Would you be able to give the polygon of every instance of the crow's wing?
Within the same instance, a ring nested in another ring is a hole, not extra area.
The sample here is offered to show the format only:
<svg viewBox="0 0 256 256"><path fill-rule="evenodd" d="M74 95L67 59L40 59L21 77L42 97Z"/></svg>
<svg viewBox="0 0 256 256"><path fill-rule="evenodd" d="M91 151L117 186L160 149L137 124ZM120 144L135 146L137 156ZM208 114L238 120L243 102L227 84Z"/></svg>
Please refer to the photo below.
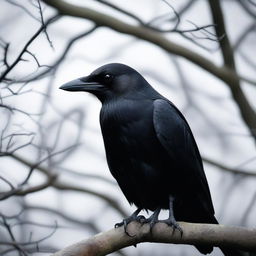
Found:
<svg viewBox="0 0 256 256"><path fill-rule="evenodd" d="M164 99L158 99L154 101L153 120L155 131L158 139L167 152L171 160L175 162L175 166L179 166L175 171L180 173L175 177L182 177L182 180L178 180L177 182L183 182L185 178L187 180L183 183L191 187L183 188L188 189L187 193L194 192L200 201L210 213L214 213L214 210L209 189L207 180L204 171L200 154L191 130L183 115L181 113L172 103Z"/></svg>

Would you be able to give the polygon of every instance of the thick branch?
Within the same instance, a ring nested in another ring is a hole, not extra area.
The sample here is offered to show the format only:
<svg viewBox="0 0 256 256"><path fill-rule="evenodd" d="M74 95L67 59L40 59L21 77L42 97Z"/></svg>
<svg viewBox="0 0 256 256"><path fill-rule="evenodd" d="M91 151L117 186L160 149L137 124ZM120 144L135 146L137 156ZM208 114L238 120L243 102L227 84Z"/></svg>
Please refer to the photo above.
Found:
<svg viewBox="0 0 256 256"><path fill-rule="evenodd" d="M62 15L66 15L88 19L92 21L99 26L106 26L118 32L131 35L156 45L167 51L169 53L175 54L185 58L195 64L209 72L223 81L228 85L231 90L233 97L239 108L243 119L249 128L252 135L256 138L255 134L256 122L256 115L253 109L247 100L239 84L239 77L230 66L226 65L219 67L207 59L193 51L175 43L166 38L163 34L143 26L139 25L131 25L111 16L94 10L89 8L73 5L61 0L54 1L44 0L44 2L58 10Z"/></svg>
<svg viewBox="0 0 256 256"><path fill-rule="evenodd" d="M218 37L222 37L223 38L219 41L225 65L235 70L235 63L234 59L233 52L226 30L224 20L219 0L209 0L209 3L211 8L212 16L214 24L216 24L215 30Z"/></svg>
<svg viewBox="0 0 256 256"><path fill-rule="evenodd" d="M163 223L158 223L154 226L152 234L149 231L149 224L142 225L136 222L132 222L128 227L128 231L131 237L124 233L123 227L113 229L103 233L98 234L86 240L83 240L64 249L55 253L53 256L68 256L72 255L79 256L100 256L109 254L122 248L137 244L143 242L173 243L175 244L208 245L237 248L238 249L248 251L256 251L256 245L255 241L256 237L256 229L248 229L240 227L229 227L220 225L208 224L196 224L181 222L179 223L184 232L181 238L180 233L177 229L174 233L170 227Z"/></svg>
<svg viewBox="0 0 256 256"><path fill-rule="evenodd" d="M224 36L220 42L221 51L223 58L225 66L233 70L234 73L237 74L233 50L230 43L228 35L226 31L224 19L221 7L219 0L209 0L209 3L211 10L213 21L216 25L215 29L218 37ZM229 84L234 100L236 101L240 109L242 117L249 127L252 135L256 140L256 116L255 112L250 105L243 92L240 83L238 76L236 75L233 82Z"/></svg>
<svg viewBox="0 0 256 256"><path fill-rule="evenodd" d="M225 81L230 78L231 79L234 74L229 70L225 68L220 68L210 61L202 56L193 51L175 43L167 39L162 33L158 32L146 27L142 26L131 25L111 16L94 10L89 8L78 6L59 0L56 1L44 0L44 2L51 6L55 8L63 15L78 17L90 20L99 26L103 26L108 27L118 32L126 34L132 35L143 40L150 42L162 48L168 52L174 54L181 56L185 58L216 76L222 80Z"/></svg>

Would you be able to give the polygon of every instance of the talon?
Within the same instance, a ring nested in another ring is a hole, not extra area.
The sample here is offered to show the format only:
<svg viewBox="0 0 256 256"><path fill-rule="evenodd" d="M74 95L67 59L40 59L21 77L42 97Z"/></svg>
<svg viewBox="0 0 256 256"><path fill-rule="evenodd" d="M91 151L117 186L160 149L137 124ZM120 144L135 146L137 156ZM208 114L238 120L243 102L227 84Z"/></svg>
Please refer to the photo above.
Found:
<svg viewBox="0 0 256 256"><path fill-rule="evenodd" d="M179 231L181 235L182 238L183 232L183 231L179 224L176 222L175 222L173 226L173 231L174 229L173 233L175 230L175 229L179 230Z"/></svg>
<svg viewBox="0 0 256 256"><path fill-rule="evenodd" d="M128 218L126 219L125 219L121 222L120 223L116 223L114 227L117 228L123 226L124 226L124 230L125 234L129 236L129 237L133 237L136 235L130 235L128 231L127 232L127 228L128 224L132 221L126 220L130 218Z"/></svg>
<svg viewBox="0 0 256 256"><path fill-rule="evenodd" d="M164 223L173 228L173 234L177 228L177 231L178 229L181 235L182 238L183 232L183 231L179 224L177 223L175 219L166 219L168 220L164 220L160 221L160 222Z"/></svg>
<svg viewBox="0 0 256 256"><path fill-rule="evenodd" d="M157 222L158 221L154 222L156 221L151 221L150 224L150 232L152 235L153 227Z"/></svg>
<svg viewBox="0 0 256 256"><path fill-rule="evenodd" d="M118 223L117 222L114 226L114 228L122 227L120 226L124 225L124 224L123 220L122 222Z"/></svg>
<svg viewBox="0 0 256 256"><path fill-rule="evenodd" d="M150 227L150 232L152 235L153 228L156 223L160 221L158 221L158 216L160 212L160 208L157 208L151 216L147 219L143 219L141 223L143 224L145 223L149 223Z"/></svg>
<svg viewBox="0 0 256 256"><path fill-rule="evenodd" d="M139 216L137 216L138 214L142 209L140 208L138 208L132 215L125 219L121 222L120 223L116 223L114 227L117 228L123 226L124 226L124 230L125 234L126 234L130 237L134 237L136 235L130 235L128 231L127 232L127 227L129 223L133 221L137 221L139 222L144 218L145 220L145 217L141 215Z"/></svg>
<svg viewBox="0 0 256 256"><path fill-rule="evenodd" d="M139 223L144 224L146 219L143 215L139 215L139 217L138 215L136 219Z"/></svg>

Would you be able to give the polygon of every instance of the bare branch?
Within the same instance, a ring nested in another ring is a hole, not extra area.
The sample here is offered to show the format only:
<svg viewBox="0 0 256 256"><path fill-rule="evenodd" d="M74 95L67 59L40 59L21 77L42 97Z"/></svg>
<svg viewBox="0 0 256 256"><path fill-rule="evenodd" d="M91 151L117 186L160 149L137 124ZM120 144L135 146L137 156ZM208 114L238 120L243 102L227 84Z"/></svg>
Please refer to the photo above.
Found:
<svg viewBox="0 0 256 256"><path fill-rule="evenodd" d="M55 179L51 185L53 187L60 190L73 191L85 193L95 196L105 201L110 205L111 205L113 209L120 213L121 216L127 216L127 214L122 208L116 200L102 193L94 191L88 188L76 186L71 184L67 184L63 182L59 181ZM50 169L49 171L48 169L37 164L35 164L24 158L20 156L12 154L12 155L9 154L5 155L11 157L27 166L31 168L35 168L43 173L47 176L52 173Z"/></svg>
<svg viewBox="0 0 256 256"><path fill-rule="evenodd" d="M30 210L44 212L56 215L68 221L78 225L84 229L85 228L87 228L93 232L99 232L99 230L93 221L87 220L89 221L81 221L76 218L75 218L64 213L62 212L64 211L60 211L47 207L31 205L23 205L24 210Z"/></svg>
<svg viewBox="0 0 256 256"><path fill-rule="evenodd" d="M233 47L234 51L235 50L240 47L240 46L245 40L250 33L251 32L255 30L256 28L256 22L254 22L248 26L241 34L238 38Z"/></svg>
<svg viewBox="0 0 256 256"><path fill-rule="evenodd" d="M209 0L209 4L211 8L214 23L216 24L216 28L215 26L217 36L223 40L220 40L220 45L222 52L222 53L224 60L225 65L226 65L231 68L231 69L236 70L233 52L225 27L224 19L223 16L219 0L212 0L214 1Z"/></svg>
<svg viewBox="0 0 256 256"><path fill-rule="evenodd" d="M256 172L252 172L244 170L243 170L236 168L231 168L222 164L212 160L205 157L202 157L202 158L204 162L217 167L227 172L231 173L235 175L238 175L252 177L256 178Z"/></svg>
<svg viewBox="0 0 256 256"><path fill-rule="evenodd" d="M187 59L206 70L215 75L222 80L227 81L234 73L227 68L220 68L213 64L212 62L200 55L167 39L160 33L151 29L146 28L141 26L134 26L126 23L113 17L85 7L76 6L60 0L52 2L48 0L43 0L49 5L56 8L61 14L66 15L83 18L91 20L100 26L106 26L111 28L121 33L129 34L152 43L162 48L170 53L179 55Z"/></svg>
<svg viewBox="0 0 256 256"><path fill-rule="evenodd" d="M161 223L157 223L154 227L152 232L148 231L150 230L149 224L145 224L141 227L141 223L133 222L128 225L128 231L131 236L127 236L123 230L123 227L113 229L103 233L98 234L86 240L83 240L64 249L54 254L53 256L75 255L78 256L100 256L109 254L122 248L144 242L171 243L177 244L204 245L208 245L230 247L248 251L256 251L255 236L256 238L256 229L248 229L240 227L232 227L210 224L196 224L181 222L179 224L184 232L181 238L179 231L172 231L172 229L165 224Z"/></svg>
<svg viewBox="0 0 256 256"><path fill-rule="evenodd" d="M36 20L39 21L40 21L35 15L22 5L12 0L4 0L10 4L13 4L11 5L16 6L20 8L31 17Z"/></svg>
<svg viewBox="0 0 256 256"><path fill-rule="evenodd" d="M27 51L27 49L30 45L38 36L45 28L45 26L46 26L51 23L57 20L60 17L57 15L55 15L49 19L48 20L45 24L40 27L34 35L30 38L21 51L17 57L11 65L1 74L0 78L0 82L4 80L5 79L7 74L22 60L23 60L22 58L23 54Z"/></svg>
<svg viewBox="0 0 256 256"><path fill-rule="evenodd" d="M210 5L214 23L217 24L216 28L216 33L218 37L225 35L221 41L220 39L220 45L222 54L224 61L225 66L231 69L237 74L236 67L232 48L225 27L224 18L222 13L221 6L219 0L209 0L209 5ZM235 101L238 105L240 109L241 114L244 120L247 124L250 129L250 132L256 141L256 130L255 132L256 124L256 114L254 110L250 104L242 90L239 79L238 75L237 75L232 82L228 84L233 96Z"/></svg>
<svg viewBox="0 0 256 256"><path fill-rule="evenodd" d="M161 33L152 30L141 26L134 26L126 23L108 15L96 11L85 7L76 6L68 3L61 0L55 1L44 0L44 2L56 8L61 14L88 19L94 22L100 26L106 26L118 32L128 34L155 44L170 53L176 54L185 58L224 81L229 87L236 102L239 107L242 117L250 130L252 136L256 139L255 129L256 125L256 115L251 105L250 105L239 84L239 77L233 67L229 62L224 67L218 67L210 61L202 56L165 38ZM219 38L223 35L222 30L220 30L217 34ZM226 41L221 45L227 45ZM224 54L229 56L229 52ZM223 40L219 41L223 43Z"/></svg>
<svg viewBox="0 0 256 256"><path fill-rule="evenodd" d="M104 177L100 175L88 173L80 172L63 167L56 167L59 169L63 172L63 171L69 174L71 174L81 178L89 179L93 179L105 182L111 185L117 185L117 184L114 180Z"/></svg>
<svg viewBox="0 0 256 256"><path fill-rule="evenodd" d="M16 246L22 247L22 249L25 253L25 248L23 247L27 246L36 245L38 248L38 244L44 241L53 235L56 231L58 226L57 227L57 223L55 223L55 225L52 232L51 232L46 236L45 236L42 238L32 241L25 242L21 242L11 241L13 242L0 241L0 245L10 245L15 247Z"/></svg>
<svg viewBox="0 0 256 256"><path fill-rule="evenodd" d="M98 198L102 199L108 203L112 208L116 210L123 216L127 216L127 213L122 209L117 201L104 194L97 191L94 191L89 189L85 187L81 187L76 185L73 185L68 183L57 181L53 184L54 189L55 188L65 191L73 191L85 193L96 196Z"/></svg>
<svg viewBox="0 0 256 256"><path fill-rule="evenodd" d="M115 10L123 14L124 14L138 22L139 24L144 25L145 25L145 24L142 19L141 19L137 16L130 12L126 11L126 10L119 7L119 6L112 4L114 3L107 2L104 0L96 0L96 1L101 3L102 4L111 8L114 10Z"/></svg>
<svg viewBox="0 0 256 256"><path fill-rule="evenodd" d="M9 181L5 178L0 175L0 180L4 181L5 183L9 185L11 189L14 189L14 187L10 181Z"/></svg>
<svg viewBox="0 0 256 256"><path fill-rule="evenodd" d="M38 74L26 79L20 79L17 81L14 82L17 83L21 83L34 81L39 79L43 78L51 72L55 72L61 63L62 63L72 47L74 43L90 34L95 31L98 26L94 25L96 26L94 26L88 30L77 35L71 39L70 40L64 50L63 50L61 55L52 65L48 66L47 65L47 69Z"/></svg>
<svg viewBox="0 0 256 256"><path fill-rule="evenodd" d="M47 26L44 21L42 8L41 5L40 0L37 0L39 12L40 13L40 17L42 25L44 28L44 30L43 30L48 42L49 42L51 48L54 49L52 41L51 41L49 36L47 32Z"/></svg>
<svg viewBox="0 0 256 256"><path fill-rule="evenodd" d="M252 11L256 9L254 8L252 8L246 4L249 3L253 5L253 7L255 7L255 3L253 3L253 2L249 0L250 1L239 0L238 1L243 8L251 17L255 19L256 17L256 12L254 12Z"/></svg>
<svg viewBox="0 0 256 256"><path fill-rule="evenodd" d="M38 60L36 56L36 55L31 52L27 50L26 49L26 53L27 53L32 56L32 57L35 61L37 64L38 68L45 67L50 68L50 66L46 65L41 65Z"/></svg>
<svg viewBox="0 0 256 256"><path fill-rule="evenodd" d="M18 250L20 255L24 255L26 256L28 255L22 247L17 243L11 228L9 224L7 223L6 219L2 216L1 215L3 222L4 226L8 232L11 238L14 249L15 247Z"/></svg>
<svg viewBox="0 0 256 256"><path fill-rule="evenodd" d="M246 222L253 208L254 206L255 208L256 198L256 192L255 192L250 201L250 202L247 207L245 211L245 213L242 218L241 220L241 224L244 225L246 225Z"/></svg>
<svg viewBox="0 0 256 256"><path fill-rule="evenodd" d="M9 48L10 43L6 43L6 45L4 47L4 57L3 62L6 67L9 68L8 59L7 61L7 56Z"/></svg>

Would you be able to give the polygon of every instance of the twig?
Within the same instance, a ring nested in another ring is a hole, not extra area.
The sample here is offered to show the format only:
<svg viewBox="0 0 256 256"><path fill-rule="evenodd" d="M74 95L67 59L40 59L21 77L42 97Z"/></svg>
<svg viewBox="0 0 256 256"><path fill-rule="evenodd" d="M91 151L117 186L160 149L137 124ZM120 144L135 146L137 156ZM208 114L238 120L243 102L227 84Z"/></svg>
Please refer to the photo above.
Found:
<svg viewBox="0 0 256 256"><path fill-rule="evenodd" d="M128 215L122 208L116 200L112 198L105 194L101 193L97 191L94 191L88 188L78 186L69 184L56 180L54 180L53 184L50 185L55 188L60 190L75 191L89 194L101 199L108 203L110 205L123 217ZM46 175L50 175L48 174L52 172L46 168L36 164L36 168L35 164L24 158L15 154L15 155L6 154L6 156L13 157L11 158L15 159L21 163L31 168L35 168L45 174Z"/></svg>
<svg viewBox="0 0 256 256"><path fill-rule="evenodd" d="M47 32L47 27L44 21L42 8L41 5L40 0L37 0L39 12L40 13L40 17L42 25L44 28L43 30L48 42L49 42L50 47L53 49L54 49L54 47L52 41L51 41L49 36Z"/></svg>
<svg viewBox="0 0 256 256"><path fill-rule="evenodd" d="M98 26L94 25L93 27L88 30L77 35L71 39L70 40L67 45L65 49L63 50L62 54L52 65L48 66L48 68L40 73L27 79L20 79L17 81L14 82L16 83L22 83L26 82L26 83L37 80L43 78L51 72L52 72L56 71L59 66L65 58L69 52L69 51L75 42L79 41L78 40L83 38L95 31Z"/></svg>
<svg viewBox="0 0 256 256"><path fill-rule="evenodd" d="M26 8L22 5L18 3L11 0L6 0L7 3L8 1L8 3L18 7L20 8L28 14L29 16L38 21L40 21L37 17L32 14L34 13L32 13Z"/></svg>
<svg viewBox="0 0 256 256"><path fill-rule="evenodd" d="M10 226L7 222L5 218L2 215L3 224L5 227L11 238L14 249L15 247L18 250L20 255L24 255L26 256L28 255L22 247L17 243L13 233Z"/></svg>
<svg viewBox="0 0 256 256"><path fill-rule="evenodd" d="M244 170L243 170L236 168L231 168L215 161L207 158L206 157L202 157L203 161L209 164L217 167L227 172L231 173L235 175L238 175L252 177L256 178L256 172L252 172Z"/></svg>
<svg viewBox="0 0 256 256"><path fill-rule="evenodd" d="M242 7L251 17L255 19L256 17L256 13L251 10L255 10L255 8L250 8L247 4L247 2L251 3L252 5L252 1L250 1L238 0L238 1ZM255 3L253 3L254 7L255 7Z"/></svg>
<svg viewBox="0 0 256 256"><path fill-rule="evenodd" d="M26 54L27 53L32 56L32 57L35 61L37 64L38 68L45 67L50 68L50 66L46 65L41 65L38 60L35 54L32 53L28 50L26 50Z"/></svg>
<svg viewBox="0 0 256 256"><path fill-rule="evenodd" d="M14 187L10 181L9 181L5 178L0 175L0 180L2 180L9 185L11 189L14 189Z"/></svg>
<svg viewBox="0 0 256 256"><path fill-rule="evenodd" d="M40 27L34 35L30 38L21 51L17 57L11 65L4 71L0 77L0 82L4 80L6 76L22 59L23 61L22 57L24 53L25 53L27 49L30 45L38 36L45 28L45 26L46 26L54 21L60 16L57 15L55 15L49 19L48 20L45 24Z"/></svg>
<svg viewBox="0 0 256 256"><path fill-rule="evenodd" d="M240 46L245 40L250 33L251 32L256 29L256 23L255 21L247 27L241 34L238 38L236 42L234 43L233 48L235 50L237 50Z"/></svg>
<svg viewBox="0 0 256 256"><path fill-rule="evenodd" d="M27 204L23 205L23 207L24 210L29 210L44 212L56 215L68 221L78 225L83 228L87 228L91 230L93 232L99 232L99 230L93 221L81 221L76 218L73 218L73 217L66 214L61 211L53 209L48 207L31 205L26 205Z"/></svg>

